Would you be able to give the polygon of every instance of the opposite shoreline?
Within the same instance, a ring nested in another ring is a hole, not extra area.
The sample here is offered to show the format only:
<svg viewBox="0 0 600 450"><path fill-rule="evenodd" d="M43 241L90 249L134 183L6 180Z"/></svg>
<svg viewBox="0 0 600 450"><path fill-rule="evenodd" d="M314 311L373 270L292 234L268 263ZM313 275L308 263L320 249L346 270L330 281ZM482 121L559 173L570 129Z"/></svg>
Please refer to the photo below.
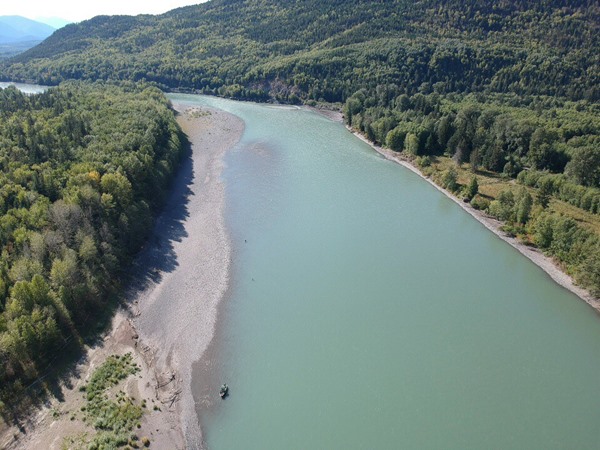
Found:
<svg viewBox="0 0 600 450"><path fill-rule="evenodd" d="M362 141L367 144L383 157L408 169L426 181L453 201L494 234L517 250L545 272L555 282L577 296L600 314L600 300L596 298L586 290L575 284L574 280L559 267L552 258L545 255L537 248L525 245L517 239L509 235L502 230L502 222L474 208L469 204L462 201L427 177L409 160L401 157L398 153L374 144L361 134L346 126L346 128Z"/></svg>

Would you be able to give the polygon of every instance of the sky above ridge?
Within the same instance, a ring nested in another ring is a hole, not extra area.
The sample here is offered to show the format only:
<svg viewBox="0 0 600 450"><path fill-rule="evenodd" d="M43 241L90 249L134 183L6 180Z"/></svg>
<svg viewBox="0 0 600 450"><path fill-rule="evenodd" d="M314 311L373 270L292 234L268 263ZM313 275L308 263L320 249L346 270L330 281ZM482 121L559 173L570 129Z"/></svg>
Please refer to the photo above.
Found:
<svg viewBox="0 0 600 450"><path fill-rule="evenodd" d="M183 6L201 3L205 0L107 0L95 1L51 0L34 0L12 1L1 0L0 5L0 16L9 15L18 15L33 19L56 17L70 21L77 22L88 19L98 15L126 15L149 14L159 14Z"/></svg>

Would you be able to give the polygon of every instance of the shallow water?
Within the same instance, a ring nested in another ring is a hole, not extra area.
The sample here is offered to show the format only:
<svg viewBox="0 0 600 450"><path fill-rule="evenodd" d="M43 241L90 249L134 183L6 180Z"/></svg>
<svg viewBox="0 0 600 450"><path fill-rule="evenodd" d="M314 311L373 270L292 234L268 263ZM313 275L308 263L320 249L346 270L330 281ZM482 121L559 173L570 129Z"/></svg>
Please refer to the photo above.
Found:
<svg viewBox="0 0 600 450"><path fill-rule="evenodd" d="M241 143L226 157L227 219L234 248L232 286L221 310L217 363L207 375L229 383L231 396L208 410L199 407L206 442L211 449L307 449L311 448L378 449L493 449L520 448L535 449L600 448L600 389L596 388L600 365L600 320L590 307L551 281L546 274L487 230L446 197L411 172L383 159L339 124L306 110L242 103L207 97L172 95L179 100L220 108L242 117L247 127Z"/></svg>
<svg viewBox="0 0 600 450"><path fill-rule="evenodd" d="M12 85L21 91L27 94L37 94L46 91L49 87L47 86L31 84L11 82L0 82L0 89L4 89Z"/></svg>

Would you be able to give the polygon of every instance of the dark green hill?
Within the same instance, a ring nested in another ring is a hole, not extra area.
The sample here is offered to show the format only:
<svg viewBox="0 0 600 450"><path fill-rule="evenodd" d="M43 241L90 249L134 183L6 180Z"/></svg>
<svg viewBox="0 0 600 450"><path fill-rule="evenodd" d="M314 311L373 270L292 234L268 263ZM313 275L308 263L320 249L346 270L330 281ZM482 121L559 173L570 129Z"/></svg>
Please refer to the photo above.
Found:
<svg viewBox="0 0 600 450"><path fill-rule="evenodd" d="M169 89L195 90L240 98L265 99L270 97L287 101L310 100L343 101L360 88L372 88L384 84L397 84L408 94L433 88L438 92L514 92L518 94L540 94L597 100L600 96L600 50L597 37L600 30L600 8L595 0L535 0L490 2L482 0L391 0L385 1L335 0L331 1L213 0L208 3L177 9L160 16L103 16L64 27L38 46L13 59L1 70L2 78L53 84L65 79L108 79L147 80Z"/></svg>

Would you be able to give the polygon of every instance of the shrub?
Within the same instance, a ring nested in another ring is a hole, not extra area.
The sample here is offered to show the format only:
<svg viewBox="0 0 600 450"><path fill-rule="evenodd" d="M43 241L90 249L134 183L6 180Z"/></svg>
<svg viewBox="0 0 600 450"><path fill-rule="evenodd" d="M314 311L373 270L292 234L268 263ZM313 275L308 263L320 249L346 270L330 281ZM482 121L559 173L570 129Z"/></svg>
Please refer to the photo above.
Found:
<svg viewBox="0 0 600 450"><path fill-rule="evenodd" d="M490 204L489 200L479 195L476 195L471 201L470 203L473 208L477 210L481 210L483 211L487 210Z"/></svg>

